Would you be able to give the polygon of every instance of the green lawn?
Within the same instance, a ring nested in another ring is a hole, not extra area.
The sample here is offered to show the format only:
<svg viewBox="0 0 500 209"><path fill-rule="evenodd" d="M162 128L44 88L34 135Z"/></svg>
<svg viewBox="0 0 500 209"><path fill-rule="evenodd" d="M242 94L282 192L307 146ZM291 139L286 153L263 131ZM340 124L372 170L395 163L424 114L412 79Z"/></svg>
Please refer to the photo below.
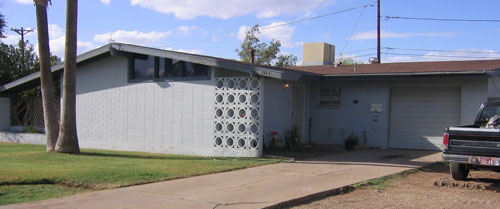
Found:
<svg viewBox="0 0 500 209"><path fill-rule="evenodd" d="M0 205L47 199L84 192L121 187L205 174L245 168L278 162L277 160L256 158L221 158L188 156L131 152L88 149L82 149L80 154L75 155L55 153L45 153L45 146L7 143L0 143Z"/></svg>

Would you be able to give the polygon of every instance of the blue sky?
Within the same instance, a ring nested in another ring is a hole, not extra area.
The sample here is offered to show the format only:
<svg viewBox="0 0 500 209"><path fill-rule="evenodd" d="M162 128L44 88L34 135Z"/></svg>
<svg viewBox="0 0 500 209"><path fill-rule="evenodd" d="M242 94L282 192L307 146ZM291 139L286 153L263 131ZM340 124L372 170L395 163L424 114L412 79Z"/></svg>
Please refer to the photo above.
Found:
<svg viewBox="0 0 500 209"><path fill-rule="evenodd" d="M277 0L122 0L80 0L78 26L79 53L104 45L111 39L115 41L233 59L239 59L235 50L240 44L246 28L259 23L262 27L303 19L373 3L375 0L295 0L291 1ZM382 28L382 47L390 47L382 50L382 62L423 61L477 59L500 59L500 23L418 21L414 20L388 19L383 18L381 22ZM302 43L325 42L336 45L336 57L347 56L366 62L370 56L375 56L376 7L370 6L338 14L262 31L261 39L266 42L273 38L282 41L282 53L296 55L301 63ZM395 16L474 19L500 19L500 1L482 0L423 0L415 1L393 0L382 0L381 16ZM0 12L5 16L8 28L36 28L35 9L31 0L1 0ZM53 4L48 9L50 27L51 51L61 57L64 50L65 1L53 0ZM8 29L7 38L0 40L5 43L17 43L20 37ZM31 33L26 37L31 43L36 44L36 33ZM459 52L402 50L413 49L450 50Z"/></svg>

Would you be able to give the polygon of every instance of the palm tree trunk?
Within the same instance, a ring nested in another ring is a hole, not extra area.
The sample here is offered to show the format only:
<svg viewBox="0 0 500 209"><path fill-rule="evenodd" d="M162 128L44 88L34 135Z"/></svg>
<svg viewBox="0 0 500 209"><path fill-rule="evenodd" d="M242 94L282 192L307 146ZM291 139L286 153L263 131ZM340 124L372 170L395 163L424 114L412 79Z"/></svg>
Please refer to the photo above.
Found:
<svg viewBox="0 0 500 209"><path fill-rule="evenodd" d="M76 92L75 94L76 86L76 63L77 41L77 14L78 0L67 0L66 17L66 30L65 53L64 65L63 86L63 94L61 114L61 125L59 135L55 149L59 152L70 153L79 153L80 151L78 141L76 123Z"/></svg>
<svg viewBox="0 0 500 209"><path fill-rule="evenodd" d="M59 131L59 126L57 112L55 106L54 90L51 69L48 28L47 13L47 1L36 1L36 11L37 25L38 41L39 51L40 69L41 89L43 106L46 138L46 151L54 151Z"/></svg>

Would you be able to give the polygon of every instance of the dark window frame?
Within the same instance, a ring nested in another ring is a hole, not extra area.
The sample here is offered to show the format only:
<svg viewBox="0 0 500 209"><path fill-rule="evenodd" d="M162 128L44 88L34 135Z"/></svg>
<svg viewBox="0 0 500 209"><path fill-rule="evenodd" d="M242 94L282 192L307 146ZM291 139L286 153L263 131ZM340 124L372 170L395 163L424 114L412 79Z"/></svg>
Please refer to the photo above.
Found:
<svg viewBox="0 0 500 209"><path fill-rule="evenodd" d="M136 54L129 57L128 62L128 82L134 83L135 82L152 82L175 81L186 81L207 80L211 80L213 67L201 64L189 62L181 60L176 60L183 63L183 70L182 72L183 76L177 77L168 76L167 72L167 68L174 66L166 64L168 59L173 60L173 59L162 57L154 56L154 69L153 78L134 78L135 62L137 57L145 56L147 57L152 55L146 55ZM195 65L205 66L207 71L207 75L203 76L185 76L186 67L186 63L191 63ZM163 69L160 69L160 64L162 58L163 60ZM160 71L163 71L163 76L160 76Z"/></svg>
<svg viewBox="0 0 500 209"><path fill-rule="evenodd" d="M319 89L319 94L318 107L322 108L339 109L341 105L342 98L341 97L342 93L342 89L338 88L328 87L324 87ZM326 95L323 94L327 91ZM327 99L322 98L322 97L326 97Z"/></svg>

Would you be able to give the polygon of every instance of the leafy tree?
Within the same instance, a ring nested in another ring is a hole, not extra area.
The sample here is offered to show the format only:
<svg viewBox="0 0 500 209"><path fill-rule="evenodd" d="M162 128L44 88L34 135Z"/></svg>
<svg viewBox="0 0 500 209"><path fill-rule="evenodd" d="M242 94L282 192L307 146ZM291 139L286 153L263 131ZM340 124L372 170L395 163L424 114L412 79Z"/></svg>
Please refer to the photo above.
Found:
<svg viewBox="0 0 500 209"><path fill-rule="evenodd" d="M343 57L342 58L343 54L340 54L341 58L338 59L338 62L342 62L343 65L349 65L360 64L364 64L364 62L355 60L354 58L350 57Z"/></svg>
<svg viewBox="0 0 500 209"><path fill-rule="evenodd" d="M79 153L80 151L77 134L76 119L76 69L77 65L76 61L77 49L77 24L78 0L66 0L66 30L65 55L63 81L63 95L61 109L61 124L59 132L59 137L55 148L58 152L69 153Z"/></svg>
<svg viewBox="0 0 500 209"><path fill-rule="evenodd" d="M35 72L40 68L38 66L39 60L34 51L33 45L31 45L26 41L25 46L24 58L22 55L22 51L20 47L14 45L8 45L0 42L0 85L2 85L18 79Z"/></svg>
<svg viewBox="0 0 500 209"><path fill-rule="evenodd" d="M55 102L50 59L49 37L48 30L47 7L51 0L34 0L36 11L38 41L40 60L40 75L42 99L42 103L44 112L44 116L46 135L46 150L49 152L54 151L58 137L59 131L59 125Z"/></svg>
<svg viewBox="0 0 500 209"><path fill-rule="evenodd" d="M3 85L28 75L39 71L39 59L36 53L35 54L34 46L25 40L24 59L22 55L21 44L17 45L8 45L0 42L0 85ZM54 55L51 55L50 60L51 65L55 65L61 62L60 58ZM35 96L39 95L40 88L37 86L35 93L27 96ZM58 89L54 87L54 91L57 95ZM57 85L60 82L56 81L53 85Z"/></svg>
<svg viewBox="0 0 500 209"><path fill-rule="evenodd" d="M255 50L255 63L263 65L272 65L280 67L292 66L296 65L297 57L293 55L286 55L280 54L281 41L272 39L269 43L261 42L258 37L260 33L259 25L255 25L248 29L245 38L241 44L240 49L236 49L236 51L240 57L241 60L245 62L250 62L250 49Z"/></svg>

